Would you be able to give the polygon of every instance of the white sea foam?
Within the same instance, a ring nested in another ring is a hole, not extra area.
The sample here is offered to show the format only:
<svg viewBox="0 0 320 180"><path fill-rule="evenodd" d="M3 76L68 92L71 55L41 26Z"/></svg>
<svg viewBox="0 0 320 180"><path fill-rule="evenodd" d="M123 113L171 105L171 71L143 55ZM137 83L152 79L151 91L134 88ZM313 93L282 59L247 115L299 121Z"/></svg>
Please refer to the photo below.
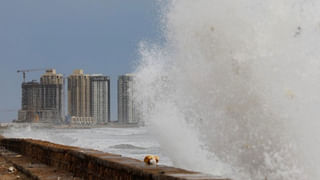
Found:
<svg viewBox="0 0 320 180"><path fill-rule="evenodd" d="M152 128L162 147L178 167L203 171L217 175L222 175L241 180L290 180L295 179L299 180L320 179L320 120L320 0L271 0L267 1L247 0L223 0L176 0L168 2L168 6L163 9L162 28L167 42L163 45L141 43L141 61L136 71L137 79L136 100L141 102L145 121Z"/></svg>
<svg viewBox="0 0 320 180"><path fill-rule="evenodd" d="M149 134L146 128L104 128L82 129L53 129L43 128L36 126L19 126L19 124L15 124L10 128L2 131L1 135L10 138L30 138L43 140L65 145L74 146L99 150L105 152L111 153L120 154L125 157L130 157L138 159L143 161L145 156L151 154L160 155L160 164L168 165L172 164L169 158L164 155L163 154L160 149L159 143Z"/></svg>

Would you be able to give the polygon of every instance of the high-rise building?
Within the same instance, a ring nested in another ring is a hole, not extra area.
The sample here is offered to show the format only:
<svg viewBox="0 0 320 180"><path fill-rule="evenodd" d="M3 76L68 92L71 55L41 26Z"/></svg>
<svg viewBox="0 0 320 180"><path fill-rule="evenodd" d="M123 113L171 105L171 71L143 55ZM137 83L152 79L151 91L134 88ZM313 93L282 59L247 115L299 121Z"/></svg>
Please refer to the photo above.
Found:
<svg viewBox="0 0 320 180"><path fill-rule="evenodd" d="M41 108L39 112L39 116L41 121L45 122L49 122L58 123L64 120L64 79L62 74L57 74L55 69L48 69L45 74L42 75L40 79L40 86L41 84L40 94Z"/></svg>
<svg viewBox="0 0 320 180"><path fill-rule="evenodd" d="M22 99L21 110L19 110L18 115L18 122L32 122L39 121L39 117L38 112L39 111L41 106L40 93L41 86L38 82L34 81L30 81L32 82L26 82L22 83Z"/></svg>
<svg viewBox="0 0 320 180"><path fill-rule="evenodd" d="M64 101L64 95L63 91L64 87L63 74L56 74L56 69L48 69L45 74L41 75L40 83L33 81L25 83L22 83L22 108L18 114L18 122L34 122L55 123L59 123L63 121L64 115L63 107Z"/></svg>
<svg viewBox="0 0 320 180"><path fill-rule="evenodd" d="M106 123L110 121L110 80L108 76L104 76L100 74L96 75L92 75L90 76L91 90L91 113L92 117L96 119L97 123L102 124Z"/></svg>
<svg viewBox="0 0 320 180"><path fill-rule="evenodd" d="M135 124L139 123L139 113L136 106L133 98L134 96L134 78L135 76L131 74L127 74L119 76L118 81L118 122L121 123Z"/></svg>
<svg viewBox="0 0 320 180"><path fill-rule="evenodd" d="M75 70L74 69L73 74L68 77L68 112L70 116L83 117L91 117L91 112L90 107L91 103L90 92L90 76L86 74L84 74L82 69L78 69L80 70Z"/></svg>

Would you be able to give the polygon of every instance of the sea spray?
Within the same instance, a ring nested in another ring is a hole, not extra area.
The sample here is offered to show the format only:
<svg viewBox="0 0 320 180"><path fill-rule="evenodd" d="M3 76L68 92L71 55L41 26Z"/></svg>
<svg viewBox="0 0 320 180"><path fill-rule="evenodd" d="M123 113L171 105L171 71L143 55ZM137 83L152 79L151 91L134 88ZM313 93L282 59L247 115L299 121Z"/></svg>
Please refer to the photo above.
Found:
<svg viewBox="0 0 320 180"><path fill-rule="evenodd" d="M301 180L320 179L320 136L319 132L320 124L320 52L320 2L313 0L308 1L300 0L267 1L245 0L234 1L228 0L177 0L169 2L163 10L162 28L166 41L163 45L141 43L141 61L136 71L137 77L136 101L141 105L144 120L150 127L164 149L177 166L206 172L217 175L222 175L241 180L288 180L297 179Z"/></svg>

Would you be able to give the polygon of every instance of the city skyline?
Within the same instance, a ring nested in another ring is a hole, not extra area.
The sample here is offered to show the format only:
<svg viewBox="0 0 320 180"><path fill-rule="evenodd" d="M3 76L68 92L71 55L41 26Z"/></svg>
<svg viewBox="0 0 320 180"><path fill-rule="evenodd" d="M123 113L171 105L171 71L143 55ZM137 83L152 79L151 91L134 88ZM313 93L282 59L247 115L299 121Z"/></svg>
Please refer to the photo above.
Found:
<svg viewBox="0 0 320 180"><path fill-rule="evenodd" d="M22 80L22 75L15 72L20 69L54 68L65 76L71 75L71 70L83 68L87 73L92 74L98 72L110 76L111 82L111 120L117 119L117 101L116 92L117 76L134 71L136 63L139 58L139 43L142 41L164 41L159 34L159 23L158 11L155 1L144 0L136 2L126 0L121 2L113 0L106 2L91 2L74 0L66 1L59 0L55 1L27 2L23 2L15 0L0 2L0 62L2 63L0 67L0 82L2 85L0 96L0 122L9 122L16 118L16 112L20 107L21 94L20 87ZM37 79L41 73L39 72L27 73L27 80Z"/></svg>
<svg viewBox="0 0 320 180"><path fill-rule="evenodd" d="M22 83L22 89L21 110L18 111L18 116L16 122L35 122L59 124L71 123L80 124L83 120L94 124L91 125L100 124L105 124L109 122L118 122L124 124L137 124L141 122L140 120L138 107L134 103L134 89L137 88L134 84L134 74L126 74L118 76L117 91L117 100L118 104L117 111L117 119L112 121L110 118L110 77L102 74L85 74L83 69L75 69L71 75L64 77L63 74L57 73L55 69L48 69L40 76L40 81L34 80L29 81L25 79ZM23 78L26 78L28 72L37 71L40 70L30 70L20 70L23 74ZM64 101L66 98L67 102Z"/></svg>

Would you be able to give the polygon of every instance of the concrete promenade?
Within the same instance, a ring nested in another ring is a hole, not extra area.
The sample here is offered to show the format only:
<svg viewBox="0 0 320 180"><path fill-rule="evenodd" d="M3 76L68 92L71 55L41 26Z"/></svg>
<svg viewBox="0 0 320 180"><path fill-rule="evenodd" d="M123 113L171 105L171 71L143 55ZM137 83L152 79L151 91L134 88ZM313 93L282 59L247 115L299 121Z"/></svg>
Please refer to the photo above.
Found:
<svg viewBox="0 0 320 180"><path fill-rule="evenodd" d="M123 157L120 155L107 153L90 149L86 149L75 147L56 144L44 141L29 139L17 139L0 137L0 163L5 163L7 167L13 166L18 172L19 179L63 180L77 180L81 179L88 180L168 180L228 180L228 178L216 177L200 173L177 168L159 165L153 166L147 165L142 161L135 159ZM0 180L7 173L5 172L4 174L0 172Z"/></svg>

